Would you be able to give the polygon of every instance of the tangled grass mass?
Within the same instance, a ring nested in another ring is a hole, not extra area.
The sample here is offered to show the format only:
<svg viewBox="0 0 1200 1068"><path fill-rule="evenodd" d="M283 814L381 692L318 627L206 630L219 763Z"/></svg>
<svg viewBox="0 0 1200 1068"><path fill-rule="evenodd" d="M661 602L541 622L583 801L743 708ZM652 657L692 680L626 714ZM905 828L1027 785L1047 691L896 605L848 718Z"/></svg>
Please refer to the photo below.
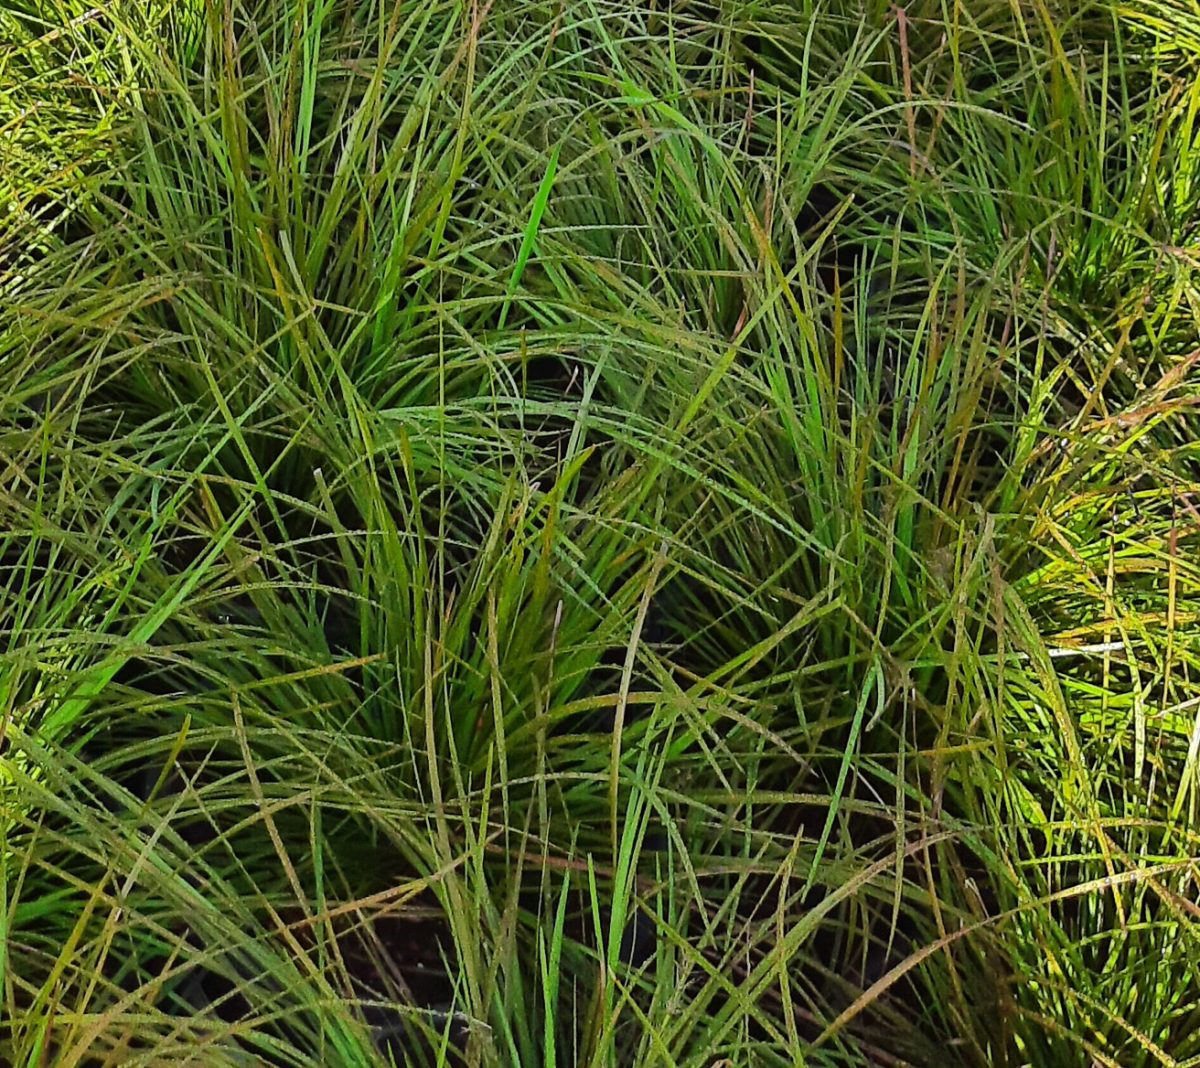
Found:
<svg viewBox="0 0 1200 1068"><path fill-rule="evenodd" d="M1200 6L1188 0L274 0L2 0L0 31L0 1063L14 1066L780 1068L1128 1068L1200 1066Z"/></svg>

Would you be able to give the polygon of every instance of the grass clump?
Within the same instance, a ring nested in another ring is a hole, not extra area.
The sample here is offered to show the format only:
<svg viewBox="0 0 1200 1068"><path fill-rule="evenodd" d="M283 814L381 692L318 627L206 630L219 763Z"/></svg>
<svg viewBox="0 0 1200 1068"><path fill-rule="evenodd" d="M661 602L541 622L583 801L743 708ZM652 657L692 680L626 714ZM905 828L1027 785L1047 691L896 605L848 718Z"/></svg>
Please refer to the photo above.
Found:
<svg viewBox="0 0 1200 1068"><path fill-rule="evenodd" d="M270 1065L1180 1065L1200 1063L1196 671L1200 581L1189 550L1196 529L1195 16L1166 4L1005 5L724 3L193 0L169 6L29 4L6 7L0 121L10 218L0 251L0 679L4 747L0 907L5 1063Z"/></svg>

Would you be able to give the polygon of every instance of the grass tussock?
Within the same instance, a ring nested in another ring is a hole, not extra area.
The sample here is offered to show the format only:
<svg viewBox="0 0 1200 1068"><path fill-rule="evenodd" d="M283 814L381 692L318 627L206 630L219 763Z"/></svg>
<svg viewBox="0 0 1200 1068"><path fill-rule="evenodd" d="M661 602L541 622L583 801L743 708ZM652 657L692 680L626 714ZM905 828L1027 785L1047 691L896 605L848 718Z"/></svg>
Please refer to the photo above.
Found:
<svg viewBox="0 0 1200 1068"><path fill-rule="evenodd" d="M461 1065L1158 1066L1200 1065L1200 629L1198 392L1200 16L1182 1L1071 4L559 0L175 0L171 3L10 0L0 10L0 955L3 961L0 1061L15 1065Z"/></svg>

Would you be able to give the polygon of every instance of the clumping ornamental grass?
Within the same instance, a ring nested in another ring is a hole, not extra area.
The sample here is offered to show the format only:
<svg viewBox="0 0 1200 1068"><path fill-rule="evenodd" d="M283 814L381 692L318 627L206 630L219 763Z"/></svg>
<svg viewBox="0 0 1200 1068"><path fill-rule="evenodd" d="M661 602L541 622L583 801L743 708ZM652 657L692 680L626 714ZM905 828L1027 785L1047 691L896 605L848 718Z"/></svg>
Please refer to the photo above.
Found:
<svg viewBox="0 0 1200 1068"><path fill-rule="evenodd" d="M0 35L0 1064L21 1065L721 1067L1200 1066L1200 10L1188 1L796 0L3 0Z"/></svg>

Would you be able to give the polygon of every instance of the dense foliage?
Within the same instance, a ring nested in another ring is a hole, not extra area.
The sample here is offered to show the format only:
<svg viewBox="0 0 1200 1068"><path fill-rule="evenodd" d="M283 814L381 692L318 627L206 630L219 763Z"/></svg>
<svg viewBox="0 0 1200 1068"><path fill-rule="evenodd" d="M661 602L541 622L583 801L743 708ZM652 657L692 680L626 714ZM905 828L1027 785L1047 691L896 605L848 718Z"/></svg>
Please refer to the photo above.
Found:
<svg viewBox="0 0 1200 1068"><path fill-rule="evenodd" d="M913 0L902 9L879 0L3 0L0 4L0 931L0 1062L15 1065L944 1066L1200 1065L1200 287L1200 12L1190 0Z"/></svg>

